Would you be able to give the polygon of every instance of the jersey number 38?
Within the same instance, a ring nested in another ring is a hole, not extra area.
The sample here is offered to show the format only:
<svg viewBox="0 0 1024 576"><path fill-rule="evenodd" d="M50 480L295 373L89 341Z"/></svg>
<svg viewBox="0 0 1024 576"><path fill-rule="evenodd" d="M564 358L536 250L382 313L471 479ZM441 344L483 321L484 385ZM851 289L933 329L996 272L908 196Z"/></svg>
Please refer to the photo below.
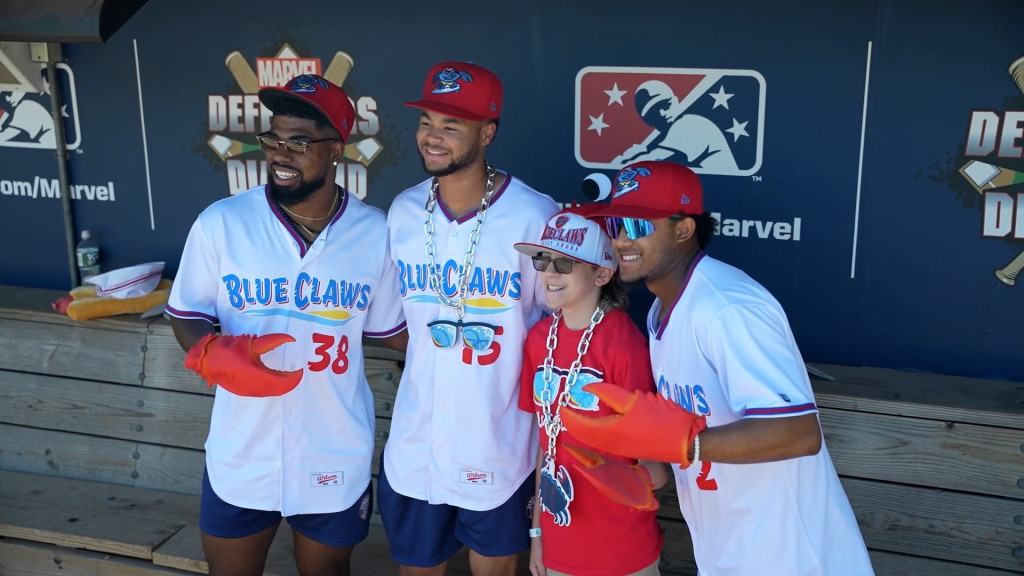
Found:
<svg viewBox="0 0 1024 576"><path fill-rule="evenodd" d="M348 355L349 341L347 334L338 339L328 334L314 333L311 338L316 345L314 352L317 356L315 360L308 362L309 369L314 372L320 372L330 368L333 373L340 375L348 371L349 363Z"/></svg>

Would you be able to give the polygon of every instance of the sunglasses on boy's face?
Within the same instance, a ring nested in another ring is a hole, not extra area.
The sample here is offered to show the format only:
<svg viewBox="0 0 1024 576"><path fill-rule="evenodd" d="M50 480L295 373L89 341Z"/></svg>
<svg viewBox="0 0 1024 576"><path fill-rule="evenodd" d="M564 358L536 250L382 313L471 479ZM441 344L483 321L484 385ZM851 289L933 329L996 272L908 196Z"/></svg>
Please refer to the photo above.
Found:
<svg viewBox="0 0 1024 576"><path fill-rule="evenodd" d="M637 240L653 233L655 229L654 223L650 220L637 218L619 217L604 217L604 223L605 231L612 240L616 239L620 236L620 231L625 231L626 236L631 240ZM671 221L678 221L682 219L683 215L675 215L667 218Z"/></svg>
<svg viewBox="0 0 1024 576"><path fill-rule="evenodd" d="M575 260L565 257L552 258L547 256L537 255L531 258L534 269L540 272L544 272L548 270L552 263L556 272L564 275L572 273Z"/></svg>

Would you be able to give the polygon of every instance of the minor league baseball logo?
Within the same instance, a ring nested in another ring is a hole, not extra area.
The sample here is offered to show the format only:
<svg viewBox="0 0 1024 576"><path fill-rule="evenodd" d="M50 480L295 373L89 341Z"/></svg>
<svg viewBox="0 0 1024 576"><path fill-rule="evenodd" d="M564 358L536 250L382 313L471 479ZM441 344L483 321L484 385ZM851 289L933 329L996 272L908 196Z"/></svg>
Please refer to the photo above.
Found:
<svg viewBox="0 0 1024 576"><path fill-rule="evenodd" d="M697 173L731 176L748 176L759 172L762 160L765 107L765 79L754 70L587 66L579 71L576 80L575 153L580 166L599 169L618 169L638 161L669 160L688 166Z"/></svg>
<svg viewBox="0 0 1024 576"><path fill-rule="evenodd" d="M56 133L51 111L51 84L48 71L45 67L25 70L18 69L0 49L0 147L47 149L56 149ZM79 150L81 137L74 72L66 63L58 63L56 67L58 77L55 86L66 86L67 95L61 108L66 145L69 150Z"/></svg>

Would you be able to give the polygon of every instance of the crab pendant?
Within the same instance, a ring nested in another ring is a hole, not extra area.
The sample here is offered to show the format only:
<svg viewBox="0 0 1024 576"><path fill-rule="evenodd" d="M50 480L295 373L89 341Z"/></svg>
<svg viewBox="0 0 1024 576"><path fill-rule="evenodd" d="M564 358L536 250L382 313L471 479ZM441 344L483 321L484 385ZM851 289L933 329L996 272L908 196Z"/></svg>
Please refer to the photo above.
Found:
<svg viewBox="0 0 1024 576"><path fill-rule="evenodd" d="M556 466L554 458L546 454L541 472L540 485L539 489L542 509L553 515L555 526L568 526L571 522L571 516L569 506L574 496L572 481L566 468L560 464Z"/></svg>

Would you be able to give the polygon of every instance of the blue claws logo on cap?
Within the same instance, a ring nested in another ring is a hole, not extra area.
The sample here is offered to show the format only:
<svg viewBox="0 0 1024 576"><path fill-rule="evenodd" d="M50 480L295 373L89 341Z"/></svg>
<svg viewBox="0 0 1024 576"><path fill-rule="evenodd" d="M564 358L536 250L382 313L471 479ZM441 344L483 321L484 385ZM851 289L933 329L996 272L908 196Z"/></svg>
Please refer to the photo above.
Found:
<svg viewBox="0 0 1024 576"><path fill-rule="evenodd" d="M288 90L295 93L311 93L315 92L320 88L327 90L329 88L328 83L322 78L312 75L307 74L295 77L287 85Z"/></svg>
<svg viewBox="0 0 1024 576"><path fill-rule="evenodd" d="M432 80L435 84L434 88L431 92L437 94L451 93L460 91L462 87L459 81L463 80L467 82L473 82L472 76L467 72L459 70L450 67L441 70L435 74ZM492 103L492 111L494 111L494 106Z"/></svg>
<svg viewBox="0 0 1024 576"><path fill-rule="evenodd" d="M560 216L556 219L555 224L555 228L560 228L566 224L569 220L570 219L566 216Z"/></svg>
<svg viewBox="0 0 1024 576"><path fill-rule="evenodd" d="M611 198L616 198L626 194L639 188L640 183L636 178L650 176L651 172L646 168L639 168L627 167L618 173L615 192Z"/></svg>

